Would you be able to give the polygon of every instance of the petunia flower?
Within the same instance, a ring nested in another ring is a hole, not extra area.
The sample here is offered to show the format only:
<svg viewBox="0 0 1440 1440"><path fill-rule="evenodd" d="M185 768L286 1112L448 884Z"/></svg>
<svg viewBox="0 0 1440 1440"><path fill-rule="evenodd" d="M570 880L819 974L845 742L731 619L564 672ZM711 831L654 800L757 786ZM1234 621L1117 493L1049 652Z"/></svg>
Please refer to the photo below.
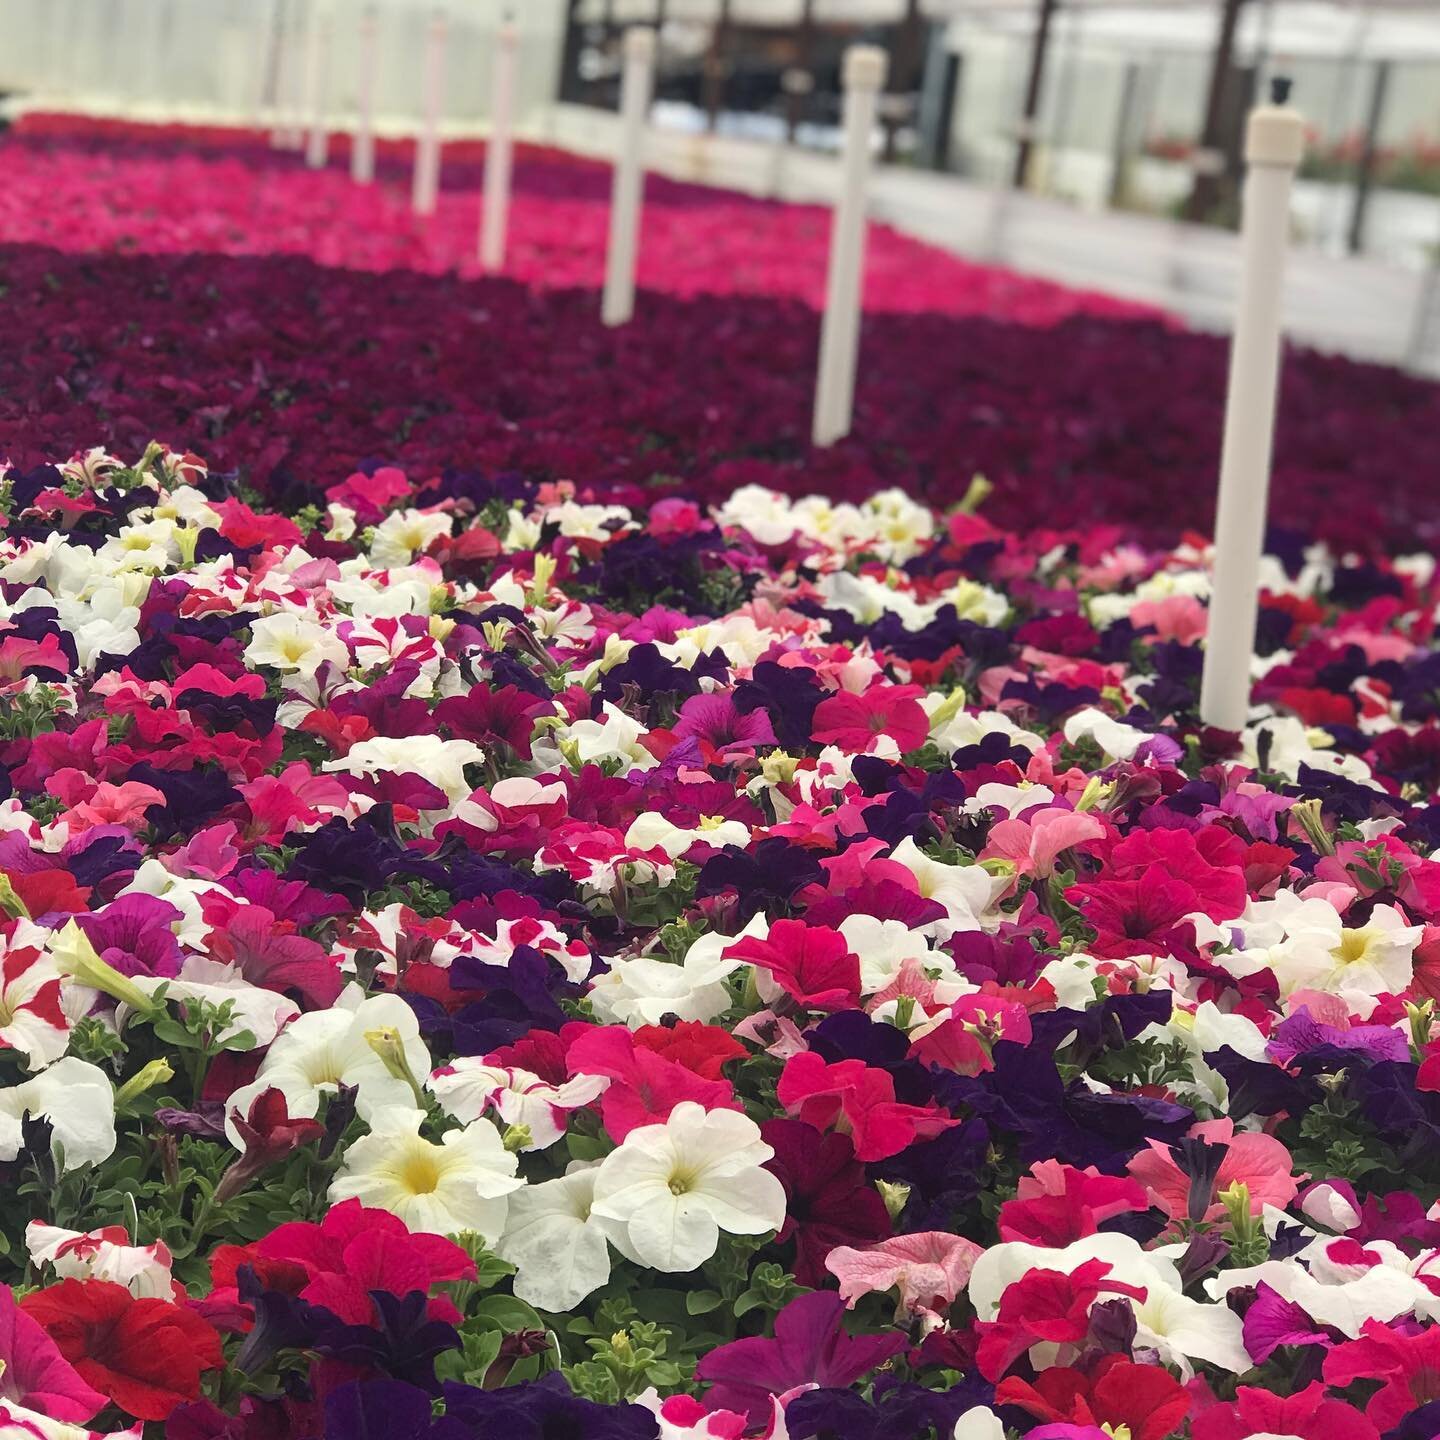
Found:
<svg viewBox="0 0 1440 1440"><path fill-rule="evenodd" d="M0 1090L0 1160L15 1160L23 1146L22 1126L26 1116L43 1117L51 1129L53 1146L57 1154L63 1153L65 1171L107 1160L116 1147L114 1087L104 1071L94 1065L67 1055L25 1082Z"/></svg>
<svg viewBox="0 0 1440 1440"><path fill-rule="evenodd" d="M607 1283L612 1272L604 1218L593 1216L597 1167L572 1164L563 1176L526 1187L511 1197L505 1229L496 1250L500 1257L516 1267L515 1296L540 1309L557 1314L571 1313L589 1295Z"/></svg>
<svg viewBox="0 0 1440 1440"><path fill-rule="evenodd" d="M1232 1120L1224 1119L1196 1124L1189 1135L1223 1149L1216 1172L1211 1177L1209 1195L1217 1197L1234 1184L1244 1185L1248 1190L1252 1212L1258 1214L1265 1205L1285 1209L1298 1194L1299 1182L1292 1174L1292 1161L1288 1150L1279 1140L1258 1132L1236 1132ZM1184 1218L1189 1211L1193 1179L1177 1163L1173 1147L1153 1140L1128 1163L1129 1175L1144 1184L1152 1203L1173 1219ZM1191 1214L1190 1219L1216 1220L1225 1214L1225 1206L1218 1198L1212 1198L1201 1215Z"/></svg>
<svg viewBox="0 0 1440 1440"><path fill-rule="evenodd" d="M437 1145L421 1135L425 1113L402 1107L386 1107L372 1114L370 1132L350 1145L328 1193L332 1202L355 1198L367 1206L391 1211L412 1230L452 1236L471 1230L493 1245L503 1232L508 1211L508 1196L525 1184L516 1175L517 1157L505 1149L499 1132L489 1120L479 1119L460 1129L448 1131Z"/></svg>
<svg viewBox="0 0 1440 1440"><path fill-rule="evenodd" d="M900 1312L939 1312L947 1308L965 1286L976 1259L984 1248L965 1238L941 1232L917 1232L893 1237L865 1250L837 1245L825 1259L826 1269L840 1281L840 1293L851 1309L865 1295L898 1288Z"/></svg>
<svg viewBox="0 0 1440 1440"><path fill-rule="evenodd" d="M218 1333L189 1309L159 1298L135 1298L124 1286L106 1281L67 1279L26 1296L21 1309L45 1330L80 1376L127 1414L141 1420L163 1421L178 1405L199 1395L202 1375L224 1363Z"/></svg>
<svg viewBox="0 0 1440 1440"><path fill-rule="evenodd" d="M781 1181L785 1191L785 1222L776 1240L795 1243L794 1273L801 1284L818 1287L825 1282L825 1257L839 1244L862 1246L888 1236L893 1225L882 1199L856 1158L850 1137L835 1132L821 1133L802 1122L781 1117L763 1122L761 1136L775 1152L765 1167Z"/></svg>
<svg viewBox="0 0 1440 1440"><path fill-rule="evenodd" d="M752 1424L762 1424L771 1411L771 1399L802 1386L847 1388L905 1348L905 1336L897 1332L850 1337L843 1328L844 1304L836 1294L816 1291L793 1300L775 1317L773 1338L750 1337L723 1345L704 1355L696 1369L696 1379L709 1385L705 1399L713 1409L728 1409L748 1413Z"/></svg>
<svg viewBox="0 0 1440 1440"><path fill-rule="evenodd" d="M790 1058L780 1078L777 1095L785 1110L822 1131L836 1126L852 1136L857 1157L865 1161L881 1160L897 1154L918 1139L931 1139L959 1122L940 1109L896 1102L895 1082L889 1072L852 1059L829 1064L817 1053L807 1052Z"/></svg>
<svg viewBox="0 0 1440 1440"><path fill-rule="evenodd" d="M762 1167L772 1154L753 1121L731 1109L706 1110L689 1100L676 1106L665 1122L635 1129L602 1161L596 1179L592 1214L601 1222L609 1242L635 1263L668 1272L692 1271L715 1253L721 1233L760 1235L779 1230L785 1218L785 1194L778 1180Z"/></svg>
<svg viewBox="0 0 1440 1440"><path fill-rule="evenodd" d="M1298 1440L1380 1440L1375 1418L1328 1394L1322 1383L1315 1381L1289 1396L1276 1395L1273 1391L1251 1386L1238 1387L1235 1400L1203 1408L1192 1419L1192 1433L1196 1440L1245 1440L1251 1436L1270 1435L1294 1436Z"/></svg>
<svg viewBox="0 0 1440 1440"><path fill-rule="evenodd" d="M107 1404L107 1396L85 1381L36 1319L18 1306L9 1287L0 1287L0 1360L5 1368L0 1373L0 1403L13 1403L53 1421L84 1424Z"/></svg>

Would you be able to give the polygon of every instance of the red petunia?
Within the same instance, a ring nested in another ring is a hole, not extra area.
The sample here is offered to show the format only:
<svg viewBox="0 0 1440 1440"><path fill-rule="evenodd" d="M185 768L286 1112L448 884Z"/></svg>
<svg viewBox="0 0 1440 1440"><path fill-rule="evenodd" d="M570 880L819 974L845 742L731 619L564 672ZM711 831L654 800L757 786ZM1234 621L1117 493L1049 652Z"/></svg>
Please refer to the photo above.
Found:
<svg viewBox="0 0 1440 1440"><path fill-rule="evenodd" d="M633 1032L634 1043L688 1069L706 1080L723 1080L723 1066L731 1061L744 1058L748 1051L722 1028L697 1021L678 1021L668 1026L643 1026Z"/></svg>
<svg viewBox="0 0 1440 1440"><path fill-rule="evenodd" d="M106 1281L67 1279L23 1298L21 1308L41 1325L82 1378L129 1415L142 1420L165 1420L178 1405L199 1396L201 1374L224 1363L220 1340L215 1328L191 1311L166 1300L134 1297L124 1286Z"/></svg>
<svg viewBox="0 0 1440 1440"><path fill-rule="evenodd" d="M1117 1354L1102 1357L1089 1374L1070 1367L1056 1367L1043 1371L1033 1383L1014 1376L1004 1379L996 1389L996 1404L1021 1407L1042 1422L1104 1427L1117 1434L1124 1427L1135 1440L1163 1440L1177 1429L1190 1410L1190 1398L1184 1387L1164 1367L1137 1364Z"/></svg>
<svg viewBox="0 0 1440 1440"><path fill-rule="evenodd" d="M918 698L924 693L917 685L875 685L863 695L841 692L821 702L814 711L811 736L817 744L838 746L847 752L866 753L874 738L883 734L894 741L903 755L924 745L929 733L929 719Z"/></svg>
<svg viewBox="0 0 1440 1440"><path fill-rule="evenodd" d="M976 1322L980 1338L976 1365L984 1377L996 1382L1030 1348L1039 1343L1074 1344L1084 1339L1090 1328L1090 1309L1102 1293L1122 1294L1143 1301L1145 1290L1110 1278L1110 1264L1099 1260L1086 1261L1070 1274L1035 1268L1007 1287L1001 1298L996 1320Z"/></svg>
<svg viewBox="0 0 1440 1440"><path fill-rule="evenodd" d="M789 1058L778 1082L777 1097L787 1112L822 1132L836 1127L851 1135L858 1160L867 1162L892 1157L918 1140L931 1139L959 1122L935 1106L918 1106L897 1102L892 1074L854 1058L829 1064L817 1053L806 1051Z"/></svg>

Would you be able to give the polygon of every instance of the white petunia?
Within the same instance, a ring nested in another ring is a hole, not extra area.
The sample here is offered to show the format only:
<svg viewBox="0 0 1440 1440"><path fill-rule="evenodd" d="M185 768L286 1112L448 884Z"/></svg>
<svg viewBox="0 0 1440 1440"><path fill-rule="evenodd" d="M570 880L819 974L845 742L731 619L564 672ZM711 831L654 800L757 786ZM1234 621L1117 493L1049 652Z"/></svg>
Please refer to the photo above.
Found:
<svg viewBox="0 0 1440 1440"><path fill-rule="evenodd" d="M761 1138L758 1126L745 1115L725 1108L707 1112L698 1103L687 1101L677 1105L665 1122L636 1128L602 1162L597 1173L592 1215L600 1221L611 1244L633 1262L669 1273L692 1271L715 1254L721 1233L761 1235L780 1229L785 1219L785 1192L778 1179L762 1167L774 1152Z"/></svg>
<svg viewBox="0 0 1440 1440"><path fill-rule="evenodd" d="M483 749L472 741L456 739L445 740L436 735L412 735L400 737L377 737L354 744L344 757L324 762L323 770L370 778L396 774L415 774L443 790L452 806L468 798L474 789L464 776L466 765L481 763L485 757Z"/></svg>
<svg viewBox="0 0 1440 1440"><path fill-rule="evenodd" d="M351 985L331 1008L301 1014L271 1044L253 1082L232 1092L227 1105L226 1133L237 1149L245 1148L231 1118L236 1110L244 1116L255 1098L272 1087L283 1093L291 1118L310 1118L318 1114L322 1096L336 1093L340 1085L357 1087L356 1110L367 1121L382 1108L415 1104L415 1094L408 1080L393 1073L369 1037L386 1030L397 1032L411 1076L424 1077L432 1067L413 1009L399 996L387 994L364 998L358 986Z"/></svg>
<svg viewBox="0 0 1440 1440"><path fill-rule="evenodd" d="M414 1108L390 1107L372 1116L370 1133L351 1144L327 1195L333 1204L354 1197L367 1206L385 1209L401 1218L412 1232L451 1235L473 1232L493 1246L505 1230L511 1195L525 1183L516 1177L517 1157L506 1150L496 1126L484 1118L445 1134L438 1145L421 1135L425 1113Z"/></svg>
<svg viewBox="0 0 1440 1440"><path fill-rule="evenodd" d="M263 1047L274 1041L282 1028L301 1014L300 1007L286 996L251 983L233 966L194 955L185 957L179 976L167 979L149 976L132 977L137 988L151 995L164 987L166 1002L206 1002L213 1006L230 1005L232 1018L228 1027L214 1038L220 1045L244 1032L251 1033L256 1047Z"/></svg>
<svg viewBox="0 0 1440 1440"><path fill-rule="evenodd" d="M26 1114L46 1119L53 1128L52 1149L63 1154L65 1171L87 1164L100 1164L113 1153L116 1143L114 1089L110 1079L97 1066L67 1055L24 1083L0 1090L0 1160L13 1161L22 1149L22 1120Z"/></svg>
<svg viewBox="0 0 1440 1440"><path fill-rule="evenodd" d="M608 1022L625 1024L633 1029L662 1022L666 1015L708 1023L728 1008L732 999L723 981L742 964L741 960L724 958L724 952L741 937L762 936L769 930L763 917L757 916L735 937L709 933L693 943L680 964L654 955L612 960L610 971L593 980L589 998L598 1017Z"/></svg>
<svg viewBox="0 0 1440 1440"><path fill-rule="evenodd" d="M598 1167L572 1165L564 1176L527 1188L511 1197L506 1229L496 1250L500 1257L517 1268L513 1289L518 1298L542 1310L566 1314L610 1279L610 1254L603 1224L591 1217Z"/></svg>
<svg viewBox="0 0 1440 1440"><path fill-rule="evenodd" d="M258 619L251 624L251 639L244 653L246 664L252 668L266 666L288 673L312 678L322 665L328 663L342 670L350 664L349 647L332 631L289 610Z"/></svg>

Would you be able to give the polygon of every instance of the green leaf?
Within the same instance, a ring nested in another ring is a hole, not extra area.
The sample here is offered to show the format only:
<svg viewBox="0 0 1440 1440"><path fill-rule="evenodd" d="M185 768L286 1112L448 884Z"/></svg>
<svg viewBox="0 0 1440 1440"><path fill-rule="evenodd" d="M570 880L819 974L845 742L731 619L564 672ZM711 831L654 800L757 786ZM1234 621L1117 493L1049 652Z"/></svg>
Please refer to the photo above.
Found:
<svg viewBox="0 0 1440 1440"><path fill-rule="evenodd" d="M685 1302L687 1313L693 1316L708 1314L718 1308L723 1302L723 1297L712 1289L686 1292Z"/></svg>

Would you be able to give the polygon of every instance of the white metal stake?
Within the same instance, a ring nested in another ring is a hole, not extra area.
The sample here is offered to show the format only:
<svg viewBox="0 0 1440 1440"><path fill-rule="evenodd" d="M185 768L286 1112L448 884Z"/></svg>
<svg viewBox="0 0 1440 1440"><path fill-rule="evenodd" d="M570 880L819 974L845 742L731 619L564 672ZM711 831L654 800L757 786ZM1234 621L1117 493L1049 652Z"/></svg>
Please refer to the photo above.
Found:
<svg viewBox="0 0 1440 1440"><path fill-rule="evenodd" d="M279 0L265 0L256 10L255 45L249 102L251 127L259 128L266 113L268 89L272 74L271 67L275 52Z"/></svg>
<svg viewBox="0 0 1440 1440"><path fill-rule="evenodd" d="M327 126L329 62L331 45L332 17L329 0L313 0L307 37L305 87L305 101L308 132L306 147L306 165L314 170L324 168L328 161L329 135Z"/></svg>
<svg viewBox="0 0 1440 1440"><path fill-rule="evenodd" d="M518 40L517 27L507 17L496 35L492 84L492 123L487 149L481 223L480 256L482 270L494 273L504 269L506 255L513 166L513 118Z"/></svg>
<svg viewBox="0 0 1440 1440"><path fill-rule="evenodd" d="M351 152L351 178L358 184L371 184L375 174L375 145L374 120L378 25L378 17L375 5L367 4L360 17L357 89L357 117Z"/></svg>
<svg viewBox="0 0 1440 1440"><path fill-rule="evenodd" d="M296 0L276 0L281 6L276 23L275 46L274 124L271 133L271 145L276 148L289 148L291 144L291 129L293 118L291 111L291 83L293 67L293 7Z"/></svg>
<svg viewBox="0 0 1440 1440"><path fill-rule="evenodd" d="M412 207L417 214L428 215L435 211L439 195L441 163L440 123L444 105L445 54L447 19L444 8L436 8L428 28L425 57L422 131L417 142L412 187Z"/></svg>
<svg viewBox="0 0 1440 1440"><path fill-rule="evenodd" d="M1215 566L1201 694L1201 715L1205 724L1227 731L1240 731L1248 721L1259 577L1271 466L1280 358L1283 279L1289 236L1291 185L1304 153L1304 123L1299 113L1284 103L1290 84L1277 79L1272 104L1255 109L1249 117L1246 146L1247 175L1243 194L1241 280L1229 375L1215 540Z"/></svg>
<svg viewBox="0 0 1440 1440"><path fill-rule="evenodd" d="M826 306L822 322L813 429L814 445L825 448L847 435L851 429L857 372L866 234L866 207L872 164L872 145L879 95L886 82L889 61L884 51L874 46L854 46L845 54L844 148L842 190L834 213L828 272Z"/></svg>
<svg viewBox="0 0 1440 1440"><path fill-rule="evenodd" d="M624 36L624 64L621 95L621 134L614 174L602 317L605 324L612 327L628 323L634 315L640 216L644 179L643 152L645 128L651 102L657 33L648 27L633 27Z"/></svg>

